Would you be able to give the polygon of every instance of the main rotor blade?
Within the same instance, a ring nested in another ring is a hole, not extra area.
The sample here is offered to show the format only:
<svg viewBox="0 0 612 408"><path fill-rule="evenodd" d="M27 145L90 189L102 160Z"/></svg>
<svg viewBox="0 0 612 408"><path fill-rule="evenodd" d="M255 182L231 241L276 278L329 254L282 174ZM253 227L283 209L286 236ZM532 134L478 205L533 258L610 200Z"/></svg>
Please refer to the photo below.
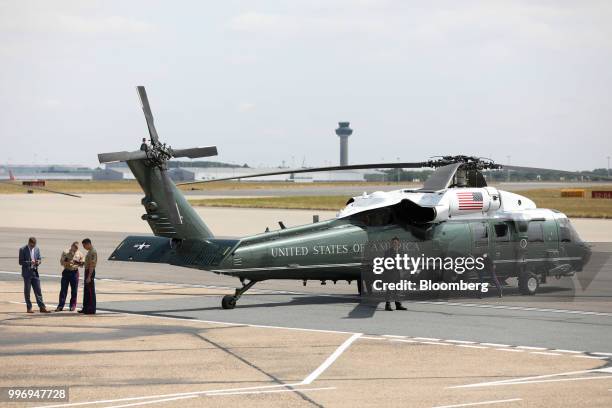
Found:
<svg viewBox="0 0 612 408"><path fill-rule="evenodd" d="M147 155L145 151L138 150L136 151L132 151L130 152L126 151L116 152L102 153L98 154L98 158L100 163L108 163L113 162L133 160L146 159Z"/></svg>
<svg viewBox="0 0 612 408"><path fill-rule="evenodd" d="M173 157L183 157L194 158L215 156L218 154L216 146L211 146L207 147L202 147L182 149L173 149Z"/></svg>
<svg viewBox="0 0 612 408"><path fill-rule="evenodd" d="M81 198L81 196L69 193L53 190L48 189L41 187L24 185L13 182L12 181L0 180L0 183L8 184L16 187L31 190L38 190L56 194L64 195L73 197L77 198Z"/></svg>
<svg viewBox="0 0 612 408"><path fill-rule="evenodd" d="M356 165L336 166L297 169L277 171L222 178L215 179L181 183L176 185L191 185L196 184L239 179L288 174L319 172L329 171L348 170L370 169L411 168L420 168L431 167L431 162L418 162L414 163L385 163L363 164Z"/></svg>
<svg viewBox="0 0 612 408"><path fill-rule="evenodd" d="M144 86L137 86L137 90L141 103L142 108L144 113L148 128L150 136L151 144L155 145L159 144L159 140L158 135L156 129L154 125L154 121L152 113L145 88Z"/></svg>
<svg viewBox="0 0 612 408"><path fill-rule="evenodd" d="M508 165L502 165L502 169L515 170L515 171L542 172L547 173L553 172L557 172L576 176L583 177L589 177L596 178L604 180L611 180L612 182L612 177L605 175L601 175L588 171L581 172L577 171L572 171L553 169L530 167Z"/></svg>
<svg viewBox="0 0 612 408"><path fill-rule="evenodd" d="M182 224L182 220L179 213L175 199L174 194L174 190L172 185L173 181L169 177L167 170L160 169L161 179L165 195L166 200L166 204L170 221L174 224Z"/></svg>

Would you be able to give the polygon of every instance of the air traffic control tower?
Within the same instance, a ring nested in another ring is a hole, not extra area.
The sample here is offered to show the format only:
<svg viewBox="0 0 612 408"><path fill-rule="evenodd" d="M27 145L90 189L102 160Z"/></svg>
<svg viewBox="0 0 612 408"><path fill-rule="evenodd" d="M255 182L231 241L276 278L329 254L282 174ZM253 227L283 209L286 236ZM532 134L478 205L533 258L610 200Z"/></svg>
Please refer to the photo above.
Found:
<svg viewBox="0 0 612 408"><path fill-rule="evenodd" d="M339 122L339 127L335 131L337 135L340 139L340 165L343 166L348 165L348 140L349 136L354 132L349 126L351 122Z"/></svg>

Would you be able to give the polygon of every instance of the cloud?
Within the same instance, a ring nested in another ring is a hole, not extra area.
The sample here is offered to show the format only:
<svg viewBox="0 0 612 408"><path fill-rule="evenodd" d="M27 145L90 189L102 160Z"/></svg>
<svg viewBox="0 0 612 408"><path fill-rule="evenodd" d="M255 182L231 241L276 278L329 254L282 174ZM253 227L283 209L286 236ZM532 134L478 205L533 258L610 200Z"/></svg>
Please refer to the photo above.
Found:
<svg viewBox="0 0 612 408"><path fill-rule="evenodd" d="M64 31L83 33L118 33L122 32L135 33L141 33L148 32L153 30L153 25L146 22L121 16L99 17L88 17L73 15L58 15L58 22L59 28Z"/></svg>
<svg viewBox="0 0 612 408"><path fill-rule="evenodd" d="M359 17L337 16L331 17L282 14L254 12L248 12L237 15L231 18L227 25L230 30L241 32L256 33L291 34L307 34L312 35L323 34L323 35L343 33L365 33L380 30L384 28L384 22L378 19L373 19L366 16Z"/></svg>
<svg viewBox="0 0 612 408"><path fill-rule="evenodd" d="M238 110L241 113L246 113L252 111L256 108L256 105L252 103L244 102L239 105Z"/></svg>

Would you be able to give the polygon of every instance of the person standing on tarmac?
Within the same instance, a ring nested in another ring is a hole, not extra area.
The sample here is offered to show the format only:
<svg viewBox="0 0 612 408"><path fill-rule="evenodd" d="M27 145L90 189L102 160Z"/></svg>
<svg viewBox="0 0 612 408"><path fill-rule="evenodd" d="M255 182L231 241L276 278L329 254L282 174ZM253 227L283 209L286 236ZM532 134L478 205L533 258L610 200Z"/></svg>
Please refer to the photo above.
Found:
<svg viewBox="0 0 612 408"><path fill-rule="evenodd" d="M24 282L24 296L28 313L34 313L32 309L32 304L30 300L30 295L32 288L35 295L36 301L41 313L50 313L45 306L41 289L39 273L38 268L41 263L42 259L39 248L36 246L37 242L35 237L29 237L27 245L19 249L19 265L21 265L22 270L21 274Z"/></svg>
<svg viewBox="0 0 612 408"><path fill-rule="evenodd" d="M498 293L498 297L501 298L503 297L503 291L501 282L500 282L496 273L496 268L495 263L491 256L485 252L483 256L485 268L484 268L490 275L491 279L495 285ZM479 271L479 278L481 282L485 279L482 275L482 271Z"/></svg>
<svg viewBox="0 0 612 408"><path fill-rule="evenodd" d="M73 311L76 309L78 289L79 273L79 269L83 264L84 259L83 255L79 250L79 243L75 241L71 244L70 248L66 249L62 254L60 259L60 263L63 267L61 282L61 286L58 305L55 311L59 312L63 310L67 296L68 286L70 286L71 292L69 311Z"/></svg>
<svg viewBox="0 0 612 408"><path fill-rule="evenodd" d="M95 314L96 312L95 274L95 270L97 263L97 252L93 246L91 241L89 238L85 238L82 242L84 248L88 251L84 263L84 287L83 306L79 313L86 314Z"/></svg>
<svg viewBox="0 0 612 408"><path fill-rule="evenodd" d="M392 311L391 301L394 301L396 310L407 310L400 302L398 293L395 289L394 291L388 290L385 293L385 311ZM384 282L389 283L399 283L400 279L400 275L397 269L394 268L385 270L383 276ZM391 239L391 245L389 249L384 253L385 258L395 258L398 253L399 255L400 243L399 238L395 237Z"/></svg>

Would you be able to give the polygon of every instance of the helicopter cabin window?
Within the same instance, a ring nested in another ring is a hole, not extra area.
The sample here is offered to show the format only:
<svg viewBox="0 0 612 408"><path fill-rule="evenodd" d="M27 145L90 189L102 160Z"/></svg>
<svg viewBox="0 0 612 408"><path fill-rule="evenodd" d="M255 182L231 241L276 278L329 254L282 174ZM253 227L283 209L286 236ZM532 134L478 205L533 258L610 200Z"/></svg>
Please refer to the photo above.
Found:
<svg viewBox="0 0 612 408"><path fill-rule="evenodd" d="M474 243L475 243L475 246L488 246L488 225L485 223L479 222L477 223L473 223L471 224Z"/></svg>
<svg viewBox="0 0 612 408"><path fill-rule="evenodd" d="M528 228L527 233L529 242L544 242L544 236L542 222L538 221L534 222L530 222Z"/></svg>
<svg viewBox="0 0 612 408"><path fill-rule="evenodd" d="M509 242L510 240L510 232L509 225L505 223L498 223L494 225L496 242Z"/></svg>

